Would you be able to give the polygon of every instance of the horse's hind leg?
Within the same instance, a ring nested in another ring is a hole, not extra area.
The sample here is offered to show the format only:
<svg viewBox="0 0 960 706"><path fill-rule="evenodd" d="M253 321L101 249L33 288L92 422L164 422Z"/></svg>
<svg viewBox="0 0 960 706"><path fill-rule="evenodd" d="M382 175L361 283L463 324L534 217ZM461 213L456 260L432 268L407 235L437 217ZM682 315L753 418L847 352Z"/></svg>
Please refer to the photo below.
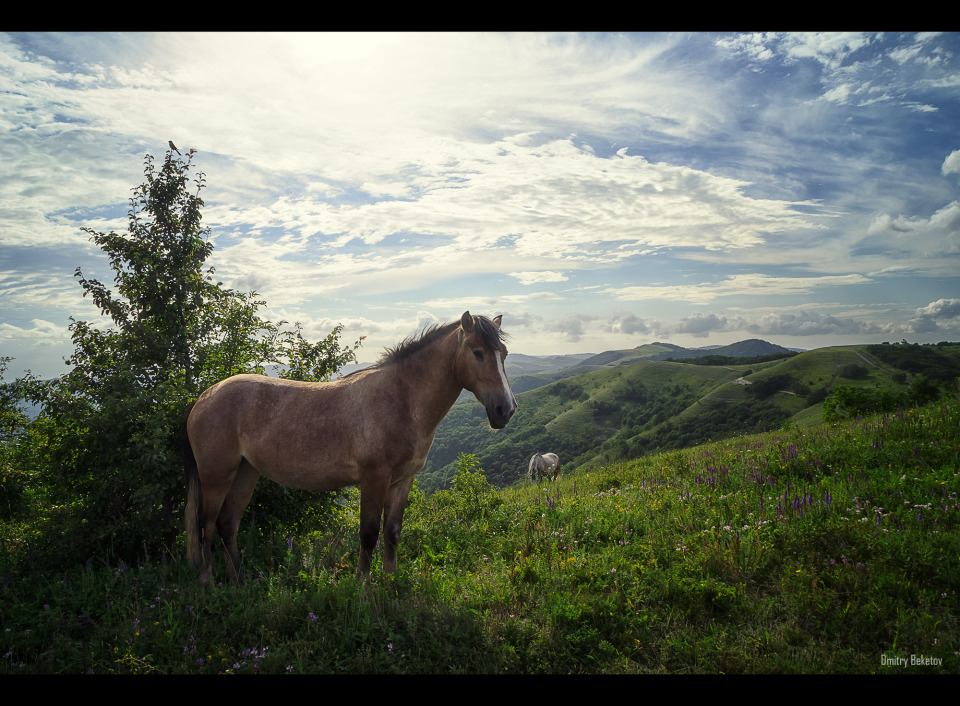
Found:
<svg viewBox="0 0 960 706"><path fill-rule="evenodd" d="M236 467L233 463L216 465L212 463L200 461L199 472L202 484L202 497L198 519L198 524L202 532L200 564L200 587L210 586L213 578L212 561L212 545L217 530L219 517L226 498L230 493L237 475Z"/></svg>
<svg viewBox="0 0 960 706"><path fill-rule="evenodd" d="M233 484L224 501L216 520L216 526L221 540L228 577L234 583L241 586L245 584L245 577L241 565L241 559L237 544L237 536L240 520L251 498L260 475L245 459L240 465Z"/></svg>

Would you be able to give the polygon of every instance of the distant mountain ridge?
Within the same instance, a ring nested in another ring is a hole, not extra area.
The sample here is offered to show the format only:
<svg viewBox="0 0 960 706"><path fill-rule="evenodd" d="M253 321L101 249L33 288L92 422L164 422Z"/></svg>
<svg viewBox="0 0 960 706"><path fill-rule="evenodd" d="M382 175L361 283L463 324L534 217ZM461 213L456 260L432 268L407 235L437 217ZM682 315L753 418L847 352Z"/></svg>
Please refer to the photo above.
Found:
<svg viewBox="0 0 960 706"><path fill-rule="evenodd" d="M670 359L691 359L710 356L720 356L736 358L744 358L796 352L790 349L758 339L750 339L729 345L692 349L669 343L657 342L642 345L631 349L611 350L596 354L586 354L567 356L516 356L523 359L520 365L514 365L515 354L508 356L505 367L515 394L532 390L551 383L587 372L645 361L660 361ZM459 399L464 400L473 397L469 394ZM547 361L555 361L557 365L549 365Z"/></svg>
<svg viewBox="0 0 960 706"><path fill-rule="evenodd" d="M721 356L739 358L761 356L782 353L792 353L796 351L759 339L749 339L732 344L693 349L667 343L657 342L640 346L633 349L608 351L584 360L580 365L600 365L621 364L644 360L688 359L709 356Z"/></svg>

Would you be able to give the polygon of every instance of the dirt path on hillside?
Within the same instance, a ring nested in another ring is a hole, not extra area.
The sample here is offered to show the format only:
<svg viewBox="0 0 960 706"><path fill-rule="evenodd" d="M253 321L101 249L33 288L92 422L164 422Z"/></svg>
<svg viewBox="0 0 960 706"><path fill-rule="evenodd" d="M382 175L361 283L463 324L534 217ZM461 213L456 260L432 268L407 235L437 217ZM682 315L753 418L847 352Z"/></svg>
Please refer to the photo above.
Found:
<svg viewBox="0 0 960 706"><path fill-rule="evenodd" d="M896 372L878 362L870 356L851 346L848 348L855 353L859 358L869 365L889 374Z"/></svg>

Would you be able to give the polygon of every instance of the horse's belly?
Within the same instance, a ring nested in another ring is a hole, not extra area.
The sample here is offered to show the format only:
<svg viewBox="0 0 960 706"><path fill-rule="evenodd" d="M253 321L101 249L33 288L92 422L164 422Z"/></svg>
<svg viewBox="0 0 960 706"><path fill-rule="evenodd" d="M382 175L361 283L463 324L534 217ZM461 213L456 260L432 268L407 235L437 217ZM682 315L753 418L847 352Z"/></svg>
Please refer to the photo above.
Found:
<svg viewBox="0 0 960 706"><path fill-rule="evenodd" d="M315 492L335 490L359 483L359 475L354 468L347 466L326 467L322 464L301 467L279 464L261 463L259 468L255 462L254 466L264 476L282 485L297 489Z"/></svg>

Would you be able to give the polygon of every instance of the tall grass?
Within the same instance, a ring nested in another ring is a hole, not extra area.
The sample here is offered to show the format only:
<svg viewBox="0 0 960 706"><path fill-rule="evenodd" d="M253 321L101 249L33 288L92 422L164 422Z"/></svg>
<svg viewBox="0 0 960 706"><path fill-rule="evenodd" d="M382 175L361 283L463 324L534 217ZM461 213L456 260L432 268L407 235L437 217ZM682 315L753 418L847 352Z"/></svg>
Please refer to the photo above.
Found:
<svg viewBox="0 0 960 706"><path fill-rule="evenodd" d="M365 591L354 579L358 547L355 511L328 527L300 537L279 536L245 522L246 588L219 586L204 593L176 549L128 567L100 559L52 573L39 558L17 561L5 554L0 592L0 673L824 673L960 672L960 629L957 612L960 577L960 405L953 400L873 418L747 437L644 458L535 486L523 483L499 492L488 485L471 457L461 457L454 488L427 496L415 491L406 514L398 573L388 579L375 569L373 584Z"/></svg>

